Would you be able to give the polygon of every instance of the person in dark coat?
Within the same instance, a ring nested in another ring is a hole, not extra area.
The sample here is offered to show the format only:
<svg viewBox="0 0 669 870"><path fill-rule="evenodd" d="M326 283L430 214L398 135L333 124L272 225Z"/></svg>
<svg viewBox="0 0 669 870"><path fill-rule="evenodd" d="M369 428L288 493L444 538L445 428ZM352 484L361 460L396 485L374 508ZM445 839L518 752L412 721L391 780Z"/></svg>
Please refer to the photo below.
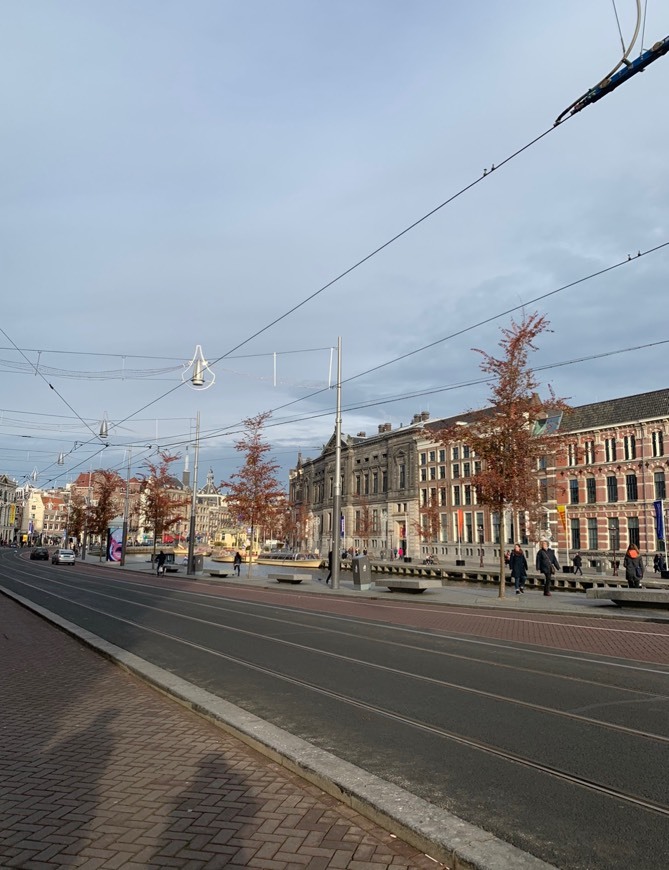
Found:
<svg viewBox="0 0 669 870"><path fill-rule="evenodd" d="M544 590L543 594L550 597L551 576L557 571L559 571L559 565L557 559L553 550L549 548L546 540L540 541L540 547L536 557L536 568L544 577Z"/></svg>
<svg viewBox="0 0 669 870"><path fill-rule="evenodd" d="M240 553L237 550L233 558L233 568L236 575L240 577L240 571L242 560Z"/></svg>
<svg viewBox="0 0 669 870"><path fill-rule="evenodd" d="M157 575L160 575L164 573L164 567L166 560L166 554L161 550L156 557Z"/></svg>
<svg viewBox="0 0 669 870"><path fill-rule="evenodd" d="M572 558L574 569L574 574L580 574L582 577L582 557L578 553Z"/></svg>
<svg viewBox="0 0 669 870"><path fill-rule="evenodd" d="M513 550L510 554L509 561L511 576L514 580L516 594L524 594L528 567L527 560L521 548L520 544L515 544Z"/></svg>
<svg viewBox="0 0 669 870"><path fill-rule="evenodd" d="M327 561L328 565L328 574L325 581L328 585L332 575L333 561L333 552L331 548L328 553L328 557Z"/></svg>
<svg viewBox="0 0 669 870"><path fill-rule="evenodd" d="M628 548L625 555L623 563L625 570L625 575L629 588L640 588L644 573L644 568L643 559L635 545L631 544Z"/></svg>

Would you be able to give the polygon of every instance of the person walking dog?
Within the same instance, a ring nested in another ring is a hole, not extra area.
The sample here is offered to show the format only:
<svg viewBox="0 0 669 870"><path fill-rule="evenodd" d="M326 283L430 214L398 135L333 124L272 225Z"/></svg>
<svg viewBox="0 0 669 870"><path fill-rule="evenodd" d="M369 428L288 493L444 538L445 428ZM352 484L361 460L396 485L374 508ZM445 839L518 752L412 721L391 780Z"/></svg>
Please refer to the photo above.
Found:
<svg viewBox="0 0 669 870"><path fill-rule="evenodd" d="M544 577L544 590L543 595L550 596L551 577L558 571L560 567L556 557L554 551L548 547L548 543L545 539L540 542L540 547L536 557L536 568Z"/></svg>

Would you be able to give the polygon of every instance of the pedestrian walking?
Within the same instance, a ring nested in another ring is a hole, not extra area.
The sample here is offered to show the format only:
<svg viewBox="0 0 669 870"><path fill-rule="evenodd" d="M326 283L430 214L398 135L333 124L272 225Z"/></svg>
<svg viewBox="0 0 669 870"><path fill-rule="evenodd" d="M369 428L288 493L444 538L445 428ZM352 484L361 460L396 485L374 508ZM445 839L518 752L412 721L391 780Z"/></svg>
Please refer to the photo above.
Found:
<svg viewBox="0 0 669 870"><path fill-rule="evenodd" d="M579 574L582 576L583 572L582 571L582 557L577 552L572 559L574 568L574 575Z"/></svg>
<svg viewBox="0 0 669 870"><path fill-rule="evenodd" d="M326 585L328 585L332 575L333 561L333 551L331 548L328 553L328 557L327 561L328 565L328 574L325 581Z"/></svg>
<svg viewBox="0 0 669 870"><path fill-rule="evenodd" d="M516 594L524 594L528 567L527 560L522 550L521 546L517 542L509 556L509 564L512 578L514 582Z"/></svg>
<svg viewBox="0 0 669 870"><path fill-rule="evenodd" d="M236 550L233 560L233 568L236 576L240 577L240 571L242 560L240 553Z"/></svg>
<svg viewBox="0 0 669 870"><path fill-rule="evenodd" d="M163 574L165 570L166 554L161 550L156 557L157 575L159 576Z"/></svg>
<svg viewBox="0 0 669 870"><path fill-rule="evenodd" d="M636 546L632 543L627 550L623 562L627 582L629 588L640 588L644 573L644 567L643 560Z"/></svg>
<svg viewBox="0 0 669 870"><path fill-rule="evenodd" d="M661 569L660 568L660 555L661 554L657 553L654 556L653 565L653 569L654 573L659 573Z"/></svg>
<svg viewBox="0 0 669 870"><path fill-rule="evenodd" d="M551 577L559 570L559 564L553 550L549 548L546 540L540 541L540 547L536 557L536 568L544 577L544 590L543 595L550 596Z"/></svg>

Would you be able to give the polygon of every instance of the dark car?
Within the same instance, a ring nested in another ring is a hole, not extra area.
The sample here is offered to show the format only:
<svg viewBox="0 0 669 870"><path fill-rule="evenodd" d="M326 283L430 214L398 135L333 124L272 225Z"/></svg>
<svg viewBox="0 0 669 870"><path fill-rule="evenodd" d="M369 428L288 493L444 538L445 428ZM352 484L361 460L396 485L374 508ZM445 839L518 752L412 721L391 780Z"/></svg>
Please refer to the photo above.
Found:
<svg viewBox="0 0 669 870"><path fill-rule="evenodd" d="M47 548L43 547L36 547L31 550L30 557L31 560L49 560L49 552Z"/></svg>

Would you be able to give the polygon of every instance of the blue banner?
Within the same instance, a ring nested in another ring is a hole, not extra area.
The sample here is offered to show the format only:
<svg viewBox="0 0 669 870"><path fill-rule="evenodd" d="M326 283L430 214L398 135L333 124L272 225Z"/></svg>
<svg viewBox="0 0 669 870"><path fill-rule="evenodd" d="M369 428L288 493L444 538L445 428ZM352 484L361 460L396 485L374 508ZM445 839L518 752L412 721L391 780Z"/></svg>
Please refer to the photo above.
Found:
<svg viewBox="0 0 669 870"><path fill-rule="evenodd" d="M653 503L653 507L655 515L655 519L657 539L664 541L665 539L664 517L663 500L655 500Z"/></svg>

